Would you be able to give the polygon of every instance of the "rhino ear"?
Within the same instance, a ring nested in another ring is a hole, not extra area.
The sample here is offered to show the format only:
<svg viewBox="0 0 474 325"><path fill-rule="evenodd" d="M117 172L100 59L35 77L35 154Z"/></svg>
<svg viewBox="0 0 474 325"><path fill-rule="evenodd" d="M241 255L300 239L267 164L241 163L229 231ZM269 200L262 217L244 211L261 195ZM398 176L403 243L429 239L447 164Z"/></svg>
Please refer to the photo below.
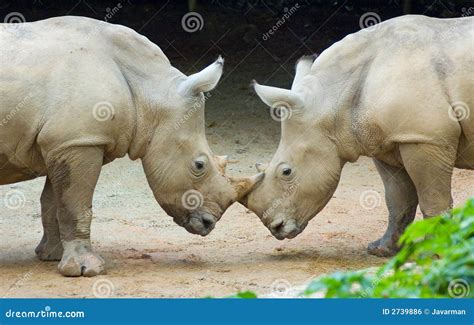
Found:
<svg viewBox="0 0 474 325"><path fill-rule="evenodd" d="M184 96L197 94L201 92L207 92L213 90L216 86L218 82L221 77L223 70L224 59L220 55L217 60L212 64L205 68L199 72L189 76L183 81L182 81L178 87L178 91Z"/></svg>
<svg viewBox="0 0 474 325"><path fill-rule="evenodd" d="M257 94L264 103L270 107L274 108L282 106L286 107L290 109L297 109L303 107L303 102L299 95L293 91L281 88L274 87L261 85L254 80L253 80L251 85Z"/></svg>
<svg viewBox="0 0 474 325"><path fill-rule="evenodd" d="M295 77L293 81L292 88L293 90L293 86L301 81L301 79L309 73L311 69L313 63L317 56L318 55L315 54L311 55L307 55L302 57L297 61L295 71L296 69Z"/></svg>
<svg viewBox="0 0 474 325"><path fill-rule="evenodd" d="M268 164L258 163L256 163L255 166L258 172L266 172L264 171L268 168Z"/></svg>

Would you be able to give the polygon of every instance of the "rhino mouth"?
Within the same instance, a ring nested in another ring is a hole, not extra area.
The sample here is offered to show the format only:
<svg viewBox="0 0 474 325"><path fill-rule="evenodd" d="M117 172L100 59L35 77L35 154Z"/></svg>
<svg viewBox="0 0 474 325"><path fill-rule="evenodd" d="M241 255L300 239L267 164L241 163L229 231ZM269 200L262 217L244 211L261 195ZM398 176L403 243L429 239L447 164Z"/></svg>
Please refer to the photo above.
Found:
<svg viewBox="0 0 474 325"><path fill-rule="evenodd" d="M164 205L163 203L162 207L168 215L172 216L175 223L184 228L190 233L199 235L204 236L208 235L215 227L216 224L221 214L217 212L217 218L215 213L210 213L206 211L201 210L185 211L177 211L174 206L170 205Z"/></svg>
<svg viewBox="0 0 474 325"><path fill-rule="evenodd" d="M187 222L182 226L190 233L199 235L204 236L208 235L215 227L217 220L214 216L208 213L204 212L191 212L187 218Z"/></svg>
<svg viewBox="0 0 474 325"><path fill-rule="evenodd" d="M270 231L275 238L279 240L292 239L299 235L306 227L307 223L299 225L293 220L285 221L280 219L273 222L267 226Z"/></svg>
<svg viewBox="0 0 474 325"><path fill-rule="evenodd" d="M293 230L285 233L277 232L272 232L272 234L276 239L281 240L288 239L292 239L294 238L302 232L303 231L299 229L295 229Z"/></svg>

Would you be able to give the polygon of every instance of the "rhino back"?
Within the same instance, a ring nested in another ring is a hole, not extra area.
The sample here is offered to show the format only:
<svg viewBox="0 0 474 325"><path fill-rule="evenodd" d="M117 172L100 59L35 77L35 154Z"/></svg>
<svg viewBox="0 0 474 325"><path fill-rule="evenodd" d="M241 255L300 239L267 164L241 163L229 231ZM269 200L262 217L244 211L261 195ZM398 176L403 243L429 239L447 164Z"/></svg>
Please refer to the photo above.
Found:
<svg viewBox="0 0 474 325"><path fill-rule="evenodd" d="M2 64L0 77L0 155L8 158L10 164L35 170L44 168L43 156L48 152L62 146L75 145L105 145L112 156L125 156L132 135L135 110L130 90L117 59L129 56L124 45L118 47L113 35L119 35L123 43L133 42L134 32L130 30L123 32L125 28L86 18L76 17L60 17L21 25L13 29L0 23L0 53ZM109 115L106 120L97 117L97 105L102 105ZM124 39L124 34L133 40Z"/></svg>
<svg viewBox="0 0 474 325"><path fill-rule="evenodd" d="M474 140L474 121L472 114L469 118L459 122L449 118L448 111L452 102L463 102L469 107L474 107L473 54L473 28L474 18L438 19L421 16L404 16L386 21L368 30L363 30L348 36L325 51L315 62L311 71L314 76L325 75L332 79L339 91L327 90L338 101L329 106L341 116L349 116L343 123L349 122L352 130L367 156L380 156L392 152L397 143L423 142L455 145L462 135ZM397 157L389 157L390 163L396 163Z"/></svg>

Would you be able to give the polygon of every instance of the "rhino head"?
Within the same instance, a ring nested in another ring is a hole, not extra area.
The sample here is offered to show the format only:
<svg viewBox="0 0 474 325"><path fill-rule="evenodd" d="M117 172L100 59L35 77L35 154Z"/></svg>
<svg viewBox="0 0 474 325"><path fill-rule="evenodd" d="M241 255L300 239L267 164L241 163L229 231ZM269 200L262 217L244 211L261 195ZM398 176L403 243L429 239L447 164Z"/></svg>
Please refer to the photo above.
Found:
<svg viewBox="0 0 474 325"><path fill-rule="evenodd" d="M291 90L260 85L254 81L253 88L262 101L271 107L272 117L277 117L281 122L281 139L277 150L269 164L256 164L257 170L264 173L264 179L244 198L239 201L258 215L261 220L277 239L293 238L303 231L309 222L327 203L332 196L338 184L343 164L343 160L339 157L334 134L334 117L323 106L327 104L324 99L324 92L310 71L313 61L313 57L304 57L297 63L296 73Z"/></svg>
<svg viewBox="0 0 474 325"><path fill-rule="evenodd" d="M173 68L174 74L171 83L164 88L166 93L166 101L162 100L159 115L152 124L153 129L144 154L141 158L147 179L157 201L167 214L173 217L174 221L191 233L204 236L210 233L226 209L232 204L246 195L263 176L258 174L253 177L243 178L232 178L224 175L228 157L214 155L207 142L205 133L204 112L204 106L206 98L204 94L212 90L217 84L221 76L223 67L223 58L219 59L203 70L190 76L186 76Z"/></svg>

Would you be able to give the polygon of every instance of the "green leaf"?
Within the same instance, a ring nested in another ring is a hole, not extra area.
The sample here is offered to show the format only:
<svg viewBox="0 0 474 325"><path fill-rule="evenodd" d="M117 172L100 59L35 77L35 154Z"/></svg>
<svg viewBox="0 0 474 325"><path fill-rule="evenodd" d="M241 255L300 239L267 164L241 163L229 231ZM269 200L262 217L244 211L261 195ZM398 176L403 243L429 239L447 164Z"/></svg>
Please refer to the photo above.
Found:
<svg viewBox="0 0 474 325"><path fill-rule="evenodd" d="M232 298L252 299L258 298L258 297L255 292L249 291L242 291L244 292L239 292L234 296Z"/></svg>

